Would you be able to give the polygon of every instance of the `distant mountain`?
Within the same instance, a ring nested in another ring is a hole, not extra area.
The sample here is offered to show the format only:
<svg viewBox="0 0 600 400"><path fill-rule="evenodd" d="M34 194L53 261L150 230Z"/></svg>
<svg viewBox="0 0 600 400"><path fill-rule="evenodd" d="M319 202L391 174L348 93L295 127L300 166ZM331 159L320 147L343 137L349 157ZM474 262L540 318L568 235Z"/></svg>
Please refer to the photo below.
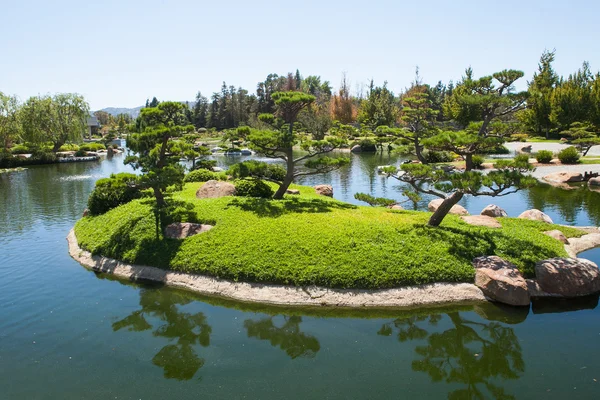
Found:
<svg viewBox="0 0 600 400"><path fill-rule="evenodd" d="M139 115L140 111L144 106L141 106L133 108L128 108L108 107L97 111L103 111L114 116L116 116L120 114L129 114L132 118L136 118Z"/></svg>
<svg viewBox="0 0 600 400"><path fill-rule="evenodd" d="M129 114L132 118L136 118L139 115L140 111L145 106L138 106L140 107L130 108L109 107L96 111L103 111L116 117L118 114ZM194 106L195 101L181 101L182 105L187 103L190 108Z"/></svg>

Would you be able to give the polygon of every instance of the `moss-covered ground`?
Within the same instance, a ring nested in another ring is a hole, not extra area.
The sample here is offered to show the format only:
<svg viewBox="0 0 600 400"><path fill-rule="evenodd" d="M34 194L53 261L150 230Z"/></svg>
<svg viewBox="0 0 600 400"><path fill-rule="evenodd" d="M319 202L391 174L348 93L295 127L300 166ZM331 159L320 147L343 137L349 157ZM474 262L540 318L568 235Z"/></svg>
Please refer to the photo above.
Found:
<svg viewBox="0 0 600 400"><path fill-rule="evenodd" d="M301 191L301 196L288 196L280 201L253 198L229 197L214 199L197 199L194 194L201 183L188 183L181 192L174 193L171 202L174 206L170 213L172 220L208 223L216 225L212 230L183 240L157 238L152 204L149 199L135 200L96 217L86 217L77 222L75 230L80 246L94 253L132 263L241 281L348 288L385 288L436 282L473 282L474 272L471 262L474 257L485 255L497 255L514 263L527 276L532 276L535 262L550 257L567 256L562 243L543 234L546 230L559 229L568 237L583 235L579 230L532 221L501 217L502 229L469 226L456 216L448 215L439 228L426 227L429 212L401 211L353 205L318 195L309 187L293 186Z"/></svg>

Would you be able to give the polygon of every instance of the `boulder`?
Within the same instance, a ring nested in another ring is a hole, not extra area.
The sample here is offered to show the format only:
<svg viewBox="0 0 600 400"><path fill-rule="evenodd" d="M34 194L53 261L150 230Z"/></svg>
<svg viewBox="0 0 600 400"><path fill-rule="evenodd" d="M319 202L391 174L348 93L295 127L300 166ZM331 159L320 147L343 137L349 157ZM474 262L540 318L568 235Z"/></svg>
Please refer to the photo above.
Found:
<svg viewBox="0 0 600 400"><path fill-rule="evenodd" d="M182 239L201 233L205 232L213 228L213 226L204 224L192 223L187 222L185 223L173 223L168 225L165 229L165 237L172 239Z"/></svg>
<svg viewBox="0 0 600 400"><path fill-rule="evenodd" d="M532 209L525 211L518 216L518 218L532 220L542 221L551 224L553 223L552 219L546 214L539 210L535 209Z"/></svg>
<svg viewBox="0 0 600 400"><path fill-rule="evenodd" d="M392 210L404 210L404 209L401 205L397 204L395 204L388 207L388 208Z"/></svg>
<svg viewBox="0 0 600 400"><path fill-rule="evenodd" d="M85 217L89 215L89 209L87 208L85 209L84 210L82 216L83 217Z"/></svg>
<svg viewBox="0 0 600 400"><path fill-rule="evenodd" d="M535 272L538 285L544 292L559 295L565 297L575 297L588 295L600 292L600 272L597 265L591 261L580 258L553 258L537 262L535 268Z"/></svg>
<svg viewBox="0 0 600 400"><path fill-rule="evenodd" d="M299 195L300 193L301 192L297 189L287 189L286 192L287 194L294 195Z"/></svg>
<svg viewBox="0 0 600 400"><path fill-rule="evenodd" d="M331 185L315 185L314 188L317 194L330 197L333 197L333 189Z"/></svg>
<svg viewBox="0 0 600 400"><path fill-rule="evenodd" d="M475 279L475 285L481 289L485 296L495 301L515 306L528 306L530 303L530 298L526 281L516 267L507 261L497 256L486 256L474 258L473 264L476 270Z"/></svg>
<svg viewBox="0 0 600 400"><path fill-rule="evenodd" d="M560 241L565 244L569 244L569 242L565 235L559 230L552 230L543 232L545 234L555 239Z"/></svg>
<svg viewBox="0 0 600 400"><path fill-rule="evenodd" d="M494 218L489 216L479 215L475 215L473 216L461 216L461 219L468 224L476 226L483 226L493 228L501 228L502 226L498 220Z"/></svg>
<svg viewBox="0 0 600 400"><path fill-rule="evenodd" d="M522 153L531 153L532 149L532 145L528 145L520 148L519 151Z"/></svg>
<svg viewBox="0 0 600 400"><path fill-rule="evenodd" d="M462 215L469 215L468 211L463 207L459 205L454 205L451 209L449 213L451 214ZM428 205L428 210L431 212L435 212L443 202L443 199L436 199L431 201Z"/></svg>
<svg viewBox="0 0 600 400"><path fill-rule="evenodd" d="M595 186L600 187L600 177L593 177L588 180L588 186Z"/></svg>
<svg viewBox="0 0 600 400"><path fill-rule="evenodd" d="M227 196L231 196L235 195L236 191L235 186L231 183L214 180L209 180L200 187L196 193L196 198L215 198Z"/></svg>
<svg viewBox="0 0 600 400"><path fill-rule="evenodd" d="M352 147L350 151L353 153L358 153L362 152L362 150L361 146L357 144Z"/></svg>
<svg viewBox="0 0 600 400"><path fill-rule="evenodd" d="M503 209L496 205L490 204L483 209L480 214L484 216L487 216L495 218L500 217L506 217L508 216L507 212Z"/></svg>
<svg viewBox="0 0 600 400"><path fill-rule="evenodd" d="M545 181L553 183L560 183L583 182L583 175L578 172L573 172L564 171L560 172L557 172L549 174L543 177Z"/></svg>

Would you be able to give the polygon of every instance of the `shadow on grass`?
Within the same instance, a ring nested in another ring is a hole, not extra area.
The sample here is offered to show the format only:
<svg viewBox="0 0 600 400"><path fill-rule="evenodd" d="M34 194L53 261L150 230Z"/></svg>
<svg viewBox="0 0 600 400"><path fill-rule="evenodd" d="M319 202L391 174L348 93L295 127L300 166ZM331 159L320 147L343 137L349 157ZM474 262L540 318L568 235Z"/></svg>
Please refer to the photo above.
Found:
<svg viewBox="0 0 600 400"><path fill-rule="evenodd" d="M465 230L452 227L430 227L422 225L413 225L418 235L425 235L436 241L447 243L449 247L448 252L469 262L478 256L497 255L499 251L502 258L520 259L523 263L521 271L526 277L533 277L535 263L542 259L562 256L551 249L538 245L532 240L525 240L509 237L500 231L492 230ZM506 243L505 247L497 248L502 243Z"/></svg>
<svg viewBox="0 0 600 400"><path fill-rule="evenodd" d="M356 209L357 207L351 204L328 200L323 200L315 198L305 199L295 198L280 200L274 200L258 198L234 198L227 206L239 207L243 211L253 212L260 217L270 217L275 218L288 213L322 213L331 212L335 210L339 210Z"/></svg>

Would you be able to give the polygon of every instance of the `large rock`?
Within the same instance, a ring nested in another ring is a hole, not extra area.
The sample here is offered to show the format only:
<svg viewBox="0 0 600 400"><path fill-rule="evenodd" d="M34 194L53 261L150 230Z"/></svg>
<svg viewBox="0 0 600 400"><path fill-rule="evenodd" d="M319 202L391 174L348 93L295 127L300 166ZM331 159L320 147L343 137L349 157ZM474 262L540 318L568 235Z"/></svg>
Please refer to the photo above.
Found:
<svg viewBox="0 0 600 400"><path fill-rule="evenodd" d="M401 205L397 204L394 204L388 207L388 208L392 210L404 210L404 209Z"/></svg>
<svg viewBox="0 0 600 400"><path fill-rule="evenodd" d="M595 178L590 178L588 181L588 185L591 186L595 186L600 187L600 177L593 177Z"/></svg>
<svg viewBox="0 0 600 400"><path fill-rule="evenodd" d="M526 145L528 146L524 146L519 149L519 152L524 153L531 153L532 149L532 145Z"/></svg>
<svg viewBox="0 0 600 400"><path fill-rule="evenodd" d="M569 244L569 242L565 235L559 230L552 230L543 232L545 234L555 239L560 241L565 244Z"/></svg>
<svg viewBox="0 0 600 400"><path fill-rule="evenodd" d="M588 260L580 258L553 258L538 262L535 267L537 283L544 292L559 295L565 297L573 297L589 295L600 291L600 272L596 264Z"/></svg>
<svg viewBox="0 0 600 400"><path fill-rule="evenodd" d="M463 207L459 205L454 205L451 209L449 213L451 214L462 215L469 215L468 211ZM443 201L443 199L436 199L431 201L428 205L428 210L431 212L435 212L439 208Z"/></svg>
<svg viewBox="0 0 600 400"><path fill-rule="evenodd" d="M497 256L485 256L473 259L473 265L476 270L475 283L487 297L495 301L515 306L528 306L530 303L530 296L528 290L526 281L516 267L507 261Z"/></svg>
<svg viewBox="0 0 600 400"><path fill-rule="evenodd" d="M583 182L583 175L578 172L573 172L564 171L560 172L557 172L549 174L543 177L544 180L551 183L560 183Z"/></svg>
<svg viewBox="0 0 600 400"><path fill-rule="evenodd" d="M314 188L317 194L330 197L333 197L333 189L331 185L315 185Z"/></svg>
<svg viewBox="0 0 600 400"><path fill-rule="evenodd" d="M231 183L214 180L209 180L200 187L196 193L196 198L215 198L227 196L231 196L235 195L236 191L235 186Z"/></svg>
<svg viewBox="0 0 600 400"><path fill-rule="evenodd" d="M295 195L299 195L300 193L301 192L297 189L287 189L286 192L286 194Z"/></svg>
<svg viewBox="0 0 600 400"><path fill-rule="evenodd" d="M351 152L354 153L358 153L362 152L362 150L361 146L357 144L358 145L354 145L351 149Z"/></svg>
<svg viewBox="0 0 600 400"><path fill-rule="evenodd" d="M461 216L461 219L468 224L476 226L483 226L493 228L501 228L502 226L498 220L492 217L481 215L476 215L472 216Z"/></svg>
<svg viewBox="0 0 600 400"><path fill-rule="evenodd" d="M491 204L487 206L481 211L481 215L487 216L495 218L502 217L506 217L508 216L507 212L503 209L496 205Z"/></svg>
<svg viewBox="0 0 600 400"><path fill-rule="evenodd" d="M518 218L532 220L542 221L551 224L553 223L552 219L546 214L539 210L535 209L532 209L525 211L518 216Z"/></svg>
<svg viewBox="0 0 600 400"><path fill-rule="evenodd" d="M183 239L209 230L214 227L211 225L192 223L186 222L188 223L173 223L168 225L165 229L165 237L173 239Z"/></svg>

